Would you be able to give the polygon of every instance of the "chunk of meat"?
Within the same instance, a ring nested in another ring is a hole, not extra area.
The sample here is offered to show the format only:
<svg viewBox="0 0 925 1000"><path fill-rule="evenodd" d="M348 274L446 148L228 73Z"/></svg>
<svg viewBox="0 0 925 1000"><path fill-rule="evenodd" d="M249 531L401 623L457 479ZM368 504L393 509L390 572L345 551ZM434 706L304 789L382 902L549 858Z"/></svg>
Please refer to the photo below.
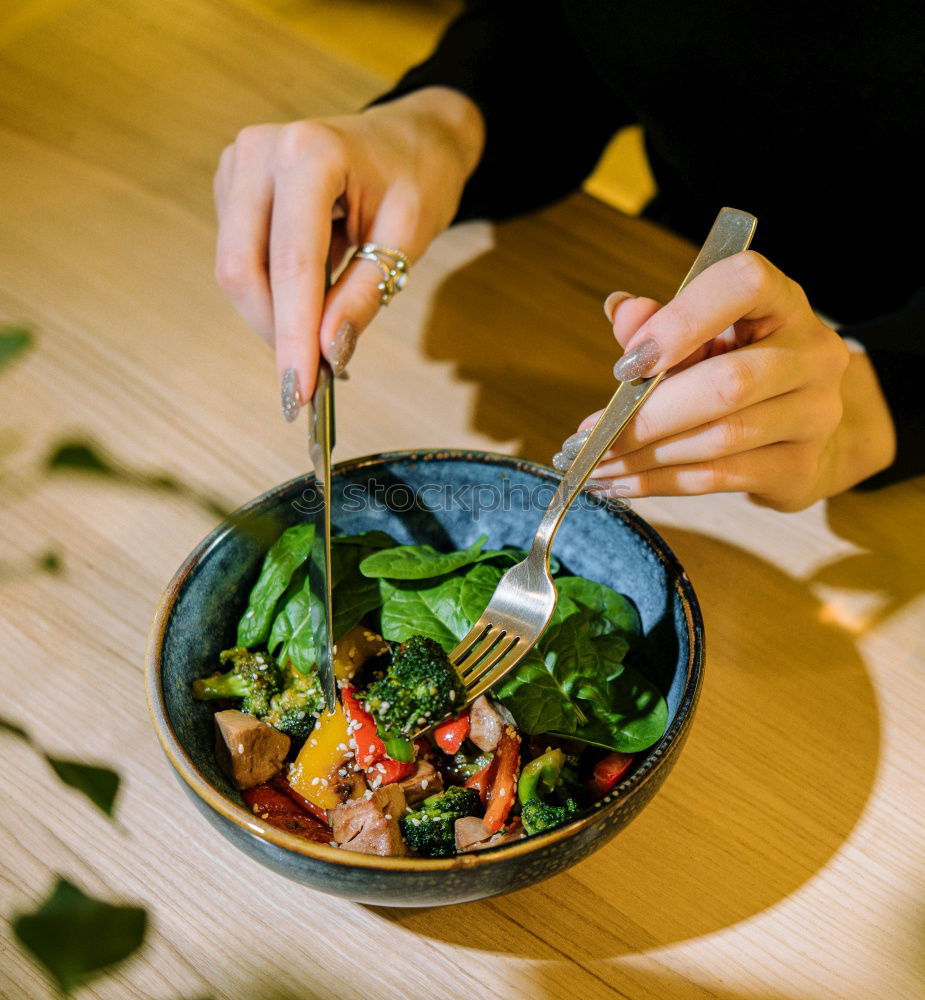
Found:
<svg viewBox="0 0 925 1000"><path fill-rule="evenodd" d="M216 713L214 717L216 732L216 758L220 766L237 788L244 790L265 782L279 771L289 750L290 740L287 735L251 716L236 710L231 709Z"/></svg>
<svg viewBox="0 0 925 1000"><path fill-rule="evenodd" d="M372 792L369 798L363 797L345 802L330 811L329 815L333 833L333 839L342 849L383 856L402 856L408 853L400 831L399 820L406 810L405 796L400 786L393 783L379 788Z"/></svg>
<svg viewBox="0 0 925 1000"><path fill-rule="evenodd" d="M407 805L413 805L432 795L442 792L444 788L442 777L436 770L432 763L426 760L418 760L416 764L415 771L408 777L398 783L404 792Z"/></svg>
<svg viewBox="0 0 925 1000"><path fill-rule="evenodd" d="M482 819L478 817L463 817L456 820L454 826L456 850L461 852L465 851L474 845L486 840L490 837L490 832Z"/></svg>
<svg viewBox="0 0 925 1000"><path fill-rule="evenodd" d="M472 704L470 710L470 722L469 739L483 751L494 751L498 745L504 728L504 721L485 695L480 695Z"/></svg>
<svg viewBox="0 0 925 1000"><path fill-rule="evenodd" d="M479 841L470 843L467 847L458 847L459 851L466 852L501 846L524 838L524 831L519 816L509 824L504 830Z"/></svg>

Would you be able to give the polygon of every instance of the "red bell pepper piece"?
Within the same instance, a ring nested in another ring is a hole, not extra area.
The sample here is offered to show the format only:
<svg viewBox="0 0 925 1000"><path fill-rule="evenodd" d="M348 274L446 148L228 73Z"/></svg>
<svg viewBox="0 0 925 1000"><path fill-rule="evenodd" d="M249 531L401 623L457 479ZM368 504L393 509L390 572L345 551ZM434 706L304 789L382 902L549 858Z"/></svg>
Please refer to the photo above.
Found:
<svg viewBox="0 0 925 1000"><path fill-rule="evenodd" d="M246 804L258 817L274 826L318 843L329 843L331 839L331 830L299 807L295 801L268 782L243 791L242 796Z"/></svg>
<svg viewBox="0 0 925 1000"><path fill-rule="evenodd" d="M432 735L434 742L447 754L455 754L459 749L468 735L470 728L470 709L466 709L455 718L449 719L434 728Z"/></svg>
<svg viewBox="0 0 925 1000"><path fill-rule="evenodd" d="M615 786L628 770L633 760L633 755L616 752L612 752L603 758L595 765L592 775L587 784L587 788L594 796L599 798L608 794Z"/></svg>
<svg viewBox="0 0 925 1000"><path fill-rule="evenodd" d="M274 788L288 797L303 810L309 813L325 825L329 826L326 812L322 809L299 794L291 785L283 772L279 772L269 782Z"/></svg>
<svg viewBox="0 0 925 1000"><path fill-rule="evenodd" d="M487 804L487 798L489 789L493 781L495 772L497 768L497 755L494 755L487 765L470 777L463 783L463 787L470 788L475 788L478 792L483 805Z"/></svg>
<svg viewBox="0 0 925 1000"><path fill-rule="evenodd" d="M341 685L341 698L348 721L351 725L352 730L351 734L356 746L355 757L358 768L368 771L373 781L380 778L383 785L402 780L414 772L416 765L414 761L407 763L397 761L387 756L383 740L379 737L374 717L365 710L357 698L354 689L349 685Z"/></svg>
<svg viewBox="0 0 925 1000"><path fill-rule="evenodd" d="M514 803L520 760L520 738L509 725L504 729L492 762L496 768L487 792L487 807L484 819L485 824L491 833L496 833L503 826Z"/></svg>
<svg viewBox="0 0 925 1000"><path fill-rule="evenodd" d="M376 785L385 785L399 781L411 775L417 769L414 761L408 763L397 761L389 757L384 757L367 768L367 774L371 784Z"/></svg>
<svg viewBox="0 0 925 1000"><path fill-rule="evenodd" d="M341 686L341 698L355 744L356 761L359 767L364 769L386 756L384 743L378 735L375 721L372 715L363 708L356 696L353 687L346 684Z"/></svg>

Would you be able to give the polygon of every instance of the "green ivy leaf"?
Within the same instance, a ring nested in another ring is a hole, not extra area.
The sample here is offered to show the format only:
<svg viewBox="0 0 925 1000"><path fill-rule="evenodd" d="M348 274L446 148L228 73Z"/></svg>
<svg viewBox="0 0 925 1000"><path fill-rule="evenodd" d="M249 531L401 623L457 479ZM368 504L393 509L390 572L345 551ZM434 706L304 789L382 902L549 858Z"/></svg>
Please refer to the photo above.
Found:
<svg viewBox="0 0 925 1000"><path fill-rule="evenodd" d="M0 331L0 368L4 367L27 350L33 346L33 334L26 328L6 328Z"/></svg>
<svg viewBox="0 0 925 1000"><path fill-rule="evenodd" d="M0 730L7 732L18 737L28 743L30 740L28 733L22 728L16 724L0 716Z"/></svg>
<svg viewBox="0 0 925 1000"><path fill-rule="evenodd" d="M59 444L47 458L46 465L49 470L77 470L117 479L127 479L125 472L116 467L102 451L88 442L72 441Z"/></svg>
<svg viewBox="0 0 925 1000"><path fill-rule="evenodd" d="M116 905L89 896L59 875L55 888L36 911L17 915L12 922L13 931L19 941L45 969L65 994L69 994L101 973L108 967L125 959L139 948L143 942L147 926L147 915L144 909L136 906Z"/></svg>
<svg viewBox="0 0 925 1000"><path fill-rule="evenodd" d="M114 804L120 782L119 774L111 769L88 765L82 763L56 758L46 754L46 760L61 780L66 784L80 791L108 816L112 816Z"/></svg>

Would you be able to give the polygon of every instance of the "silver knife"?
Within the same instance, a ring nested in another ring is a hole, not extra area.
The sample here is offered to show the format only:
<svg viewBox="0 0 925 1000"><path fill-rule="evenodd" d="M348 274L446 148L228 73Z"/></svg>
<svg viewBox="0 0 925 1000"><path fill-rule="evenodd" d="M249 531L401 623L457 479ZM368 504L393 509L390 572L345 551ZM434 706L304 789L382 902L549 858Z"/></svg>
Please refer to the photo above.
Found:
<svg viewBox="0 0 925 1000"><path fill-rule="evenodd" d="M324 619L312 622L318 653L318 671L327 709L331 711L336 703L336 689L333 665L332 634L331 629L333 620L331 575L331 531L330 498L331 455L335 440L334 397L334 381L330 365L321 357L308 420L308 445L309 457L314 468L316 492L321 505L320 516L316 520L316 541L320 542L311 558L309 572L312 593L322 597Z"/></svg>

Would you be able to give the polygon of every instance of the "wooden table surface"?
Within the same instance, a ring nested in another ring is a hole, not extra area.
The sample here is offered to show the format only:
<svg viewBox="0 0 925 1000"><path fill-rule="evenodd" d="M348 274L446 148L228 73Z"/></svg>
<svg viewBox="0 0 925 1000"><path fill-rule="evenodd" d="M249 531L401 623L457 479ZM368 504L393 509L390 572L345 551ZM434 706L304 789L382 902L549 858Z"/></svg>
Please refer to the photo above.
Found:
<svg viewBox="0 0 925 1000"><path fill-rule="evenodd" d="M571 871L511 896L437 911L388 910L331 899L270 874L217 837L185 800L157 744L143 701L142 664L148 623L160 590L213 520L194 503L109 482L37 475L42 458L61 438L90 437L135 468L170 472L232 507L305 469L303 429L283 424L270 356L212 284L211 171L221 149L245 124L353 109L383 84L224 0L47 0L0 30L0 323L29 323L38 339L30 355L2 375L0 559L7 565L53 545L64 553L66 573L3 580L1 709L57 754L112 763L124 776L116 825L56 781L42 761L14 739L3 737L4 779L0 793L0 915L33 906L59 871L91 893L144 902L154 917L146 950L80 995L110 998L488 997L761 1000L911 1000L925 996L925 876L922 858L923 664L923 494L921 481L780 516L734 496L636 502L634 507L663 533L689 572L702 602L708 635L707 680L690 741L663 791L623 834ZM410 287L365 335L339 399L339 458L405 447L476 446L547 461L559 441L609 396L614 346L599 303L615 287L668 296L693 258L689 244L580 195L536 216L494 228L474 223L444 235L415 269ZM42 974L14 944L5 920L0 925L0 997L12 1000L52 996Z"/></svg>

